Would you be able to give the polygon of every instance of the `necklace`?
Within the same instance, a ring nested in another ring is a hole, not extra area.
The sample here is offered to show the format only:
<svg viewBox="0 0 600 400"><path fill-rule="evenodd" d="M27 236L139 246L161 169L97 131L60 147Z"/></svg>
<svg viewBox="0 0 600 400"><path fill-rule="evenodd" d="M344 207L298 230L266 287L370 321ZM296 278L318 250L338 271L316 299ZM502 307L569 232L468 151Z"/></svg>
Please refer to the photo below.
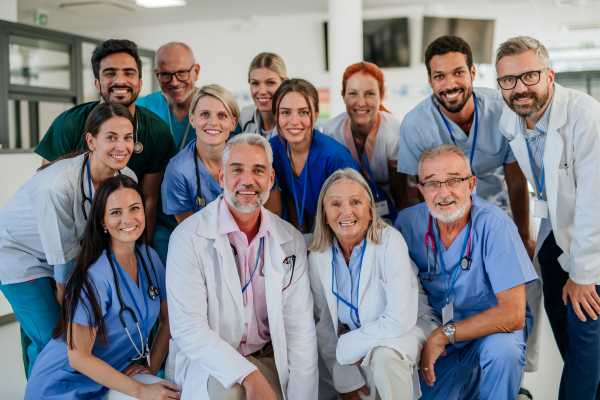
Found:
<svg viewBox="0 0 600 400"><path fill-rule="evenodd" d="M342 251L342 253L347 260L350 260L352 258L348 256L346 256Z"/></svg>

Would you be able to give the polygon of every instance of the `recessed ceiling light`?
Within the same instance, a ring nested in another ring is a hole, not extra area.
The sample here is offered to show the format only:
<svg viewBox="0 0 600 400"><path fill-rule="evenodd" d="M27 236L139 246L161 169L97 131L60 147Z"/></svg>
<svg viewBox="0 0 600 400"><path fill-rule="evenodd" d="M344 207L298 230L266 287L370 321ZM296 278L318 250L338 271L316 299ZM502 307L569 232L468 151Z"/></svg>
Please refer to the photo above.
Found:
<svg viewBox="0 0 600 400"><path fill-rule="evenodd" d="M184 0L136 0L136 4L143 7L150 8L176 7L177 6L184 6L188 3Z"/></svg>

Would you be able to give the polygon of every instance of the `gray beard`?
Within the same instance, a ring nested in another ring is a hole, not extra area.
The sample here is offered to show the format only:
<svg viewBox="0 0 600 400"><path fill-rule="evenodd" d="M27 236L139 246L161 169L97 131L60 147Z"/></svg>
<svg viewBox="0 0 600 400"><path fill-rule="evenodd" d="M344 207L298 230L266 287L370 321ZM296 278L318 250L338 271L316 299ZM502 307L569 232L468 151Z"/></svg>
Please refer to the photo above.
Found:
<svg viewBox="0 0 600 400"><path fill-rule="evenodd" d="M247 204L243 205L236 199L235 192L239 190L248 189L243 187L236 187L233 192L229 192L225 183L223 191L224 197L226 202L239 212L248 214L253 212L261 208L265 204L268 199L269 195L268 191L264 192L259 189L259 196L257 200L252 204Z"/></svg>

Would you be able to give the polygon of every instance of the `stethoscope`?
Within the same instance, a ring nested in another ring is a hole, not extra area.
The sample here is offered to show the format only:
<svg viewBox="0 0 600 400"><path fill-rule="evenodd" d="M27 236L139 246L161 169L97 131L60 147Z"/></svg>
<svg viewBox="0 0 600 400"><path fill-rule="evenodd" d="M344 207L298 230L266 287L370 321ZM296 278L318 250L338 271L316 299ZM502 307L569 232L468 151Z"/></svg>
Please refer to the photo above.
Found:
<svg viewBox="0 0 600 400"><path fill-rule="evenodd" d="M474 134L472 147L470 157L470 163L472 169L472 165L476 144L478 129L478 107L475 95L473 92L473 98L475 110L475 119ZM437 105L437 109L441 116L453 142L456 147L457 143L447 120L443 113L442 113L438 102Z"/></svg>
<svg viewBox="0 0 600 400"><path fill-rule="evenodd" d="M136 118L135 137L134 145L133 149L134 153L138 154L142 152L144 147L142 143L138 141L138 114L136 111Z"/></svg>
<svg viewBox="0 0 600 400"><path fill-rule="evenodd" d="M195 197L195 204L199 207L204 208L206 205L206 200L204 196L202 196L201 191L201 183L198 162L199 155L198 155L196 147L194 145L194 159L195 167L197 182L197 193Z"/></svg>
<svg viewBox="0 0 600 400"><path fill-rule="evenodd" d="M354 306L349 302L347 301L337 293L336 293L334 289L335 279L335 267L334 263L336 251L335 245L332 245L332 263L331 261L332 269L332 293L344 304L353 310L355 314L358 325L360 322L358 308ZM367 244L366 235L363 241L363 246L360 260L358 280L357 284L356 303L358 307L359 294L360 282L363 260Z"/></svg>
<svg viewBox="0 0 600 400"><path fill-rule="evenodd" d="M125 331L129 338L138 355L136 358L128 358L128 362L134 361L140 359L147 358L150 367L150 352L148 342L148 338L144 339L140 329L138 321L135 313L131 308L126 306L123 300L120 289L115 263L119 264L110 248L109 249L110 255L107 255L113 274L115 282L117 295L119 300L120 306L119 316ZM136 245L136 254L141 263L149 285L147 291L149 297L153 300L160 296L160 289L154 286L145 262L138 247ZM141 345L141 351L136 345L128 331L124 316L125 311L129 312L136 325L138 331L140 335ZM134 299L133 294L122 272L122 268L119 268L119 274L131 298ZM149 258L153 271L157 285L159 284L155 269L151 258ZM147 314L149 312L147 296L144 296L144 301ZM148 332L147 325L147 319L144 319L144 332ZM142 318L142 313L134 301L134 305Z"/></svg>
<svg viewBox="0 0 600 400"><path fill-rule="evenodd" d="M191 123L190 125L189 115L188 118L188 122L180 147L179 151L182 151L185 146L185 144L189 130ZM172 123L171 120L171 112L167 104L168 111L167 109L169 124L171 135L173 137Z"/></svg>
<svg viewBox="0 0 600 400"><path fill-rule="evenodd" d="M427 253L427 267L428 273L427 277L421 274L421 279L432 283L435 279L437 267L437 250L435 237L434 237L432 228L433 222L433 218L430 213L429 217L428 230L425 236L425 241ZM469 223L469 226L467 234L463 243L461 254L465 254L465 246L466 248L466 254L460 259L460 266L462 270L469 270L472 264L471 251L472 218ZM430 261L429 256L429 249L430 239L434 258L434 268L433 277L431 277ZM441 269L444 269L443 264Z"/></svg>
<svg viewBox="0 0 600 400"><path fill-rule="evenodd" d="M91 209L92 199L92 183L90 169L89 157L89 153L84 157L84 161L82 165L80 177L80 186L82 197L81 207L84 218L87 222L87 213L85 207L86 202L89 202ZM84 181L84 171L87 165L87 176L89 192L90 196L89 197L85 194L83 179ZM117 170L117 174L121 175L121 172Z"/></svg>

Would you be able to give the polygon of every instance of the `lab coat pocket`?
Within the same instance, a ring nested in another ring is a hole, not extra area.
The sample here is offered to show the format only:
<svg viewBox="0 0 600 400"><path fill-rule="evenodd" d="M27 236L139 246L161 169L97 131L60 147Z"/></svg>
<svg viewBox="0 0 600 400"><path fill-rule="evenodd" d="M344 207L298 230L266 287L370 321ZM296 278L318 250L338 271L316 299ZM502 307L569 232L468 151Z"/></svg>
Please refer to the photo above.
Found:
<svg viewBox="0 0 600 400"><path fill-rule="evenodd" d="M558 170L557 210L557 226L563 227L572 225L574 220L575 212L576 190L575 178L573 172L573 163L566 165Z"/></svg>

